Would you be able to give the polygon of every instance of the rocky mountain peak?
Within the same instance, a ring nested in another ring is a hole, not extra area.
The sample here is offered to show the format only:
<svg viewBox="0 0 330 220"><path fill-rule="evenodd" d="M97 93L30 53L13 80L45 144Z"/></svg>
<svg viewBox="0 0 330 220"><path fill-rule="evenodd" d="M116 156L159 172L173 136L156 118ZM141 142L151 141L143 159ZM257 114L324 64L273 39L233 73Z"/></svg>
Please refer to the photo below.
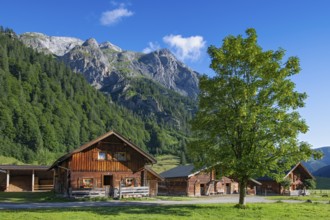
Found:
<svg viewBox="0 0 330 220"><path fill-rule="evenodd" d="M35 32L29 32L19 35L19 39L25 43L25 44L37 49L39 52L43 52L47 54L54 54L58 56L62 56L66 53L71 50L78 45L80 45L84 42L78 38L68 37L48 36L44 34Z"/></svg>
<svg viewBox="0 0 330 220"><path fill-rule="evenodd" d="M169 55L174 56L170 50L166 48L164 48L154 51L160 55Z"/></svg>
<svg viewBox="0 0 330 220"><path fill-rule="evenodd" d="M89 38L89 39L85 41L85 42L81 45L86 47L87 46L96 47L94 48L99 48L98 41L97 43L96 39L92 38Z"/></svg>
<svg viewBox="0 0 330 220"><path fill-rule="evenodd" d="M117 52L122 52L122 49L119 47L107 41L107 42L102 43L99 45L100 49L109 49L113 50Z"/></svg>

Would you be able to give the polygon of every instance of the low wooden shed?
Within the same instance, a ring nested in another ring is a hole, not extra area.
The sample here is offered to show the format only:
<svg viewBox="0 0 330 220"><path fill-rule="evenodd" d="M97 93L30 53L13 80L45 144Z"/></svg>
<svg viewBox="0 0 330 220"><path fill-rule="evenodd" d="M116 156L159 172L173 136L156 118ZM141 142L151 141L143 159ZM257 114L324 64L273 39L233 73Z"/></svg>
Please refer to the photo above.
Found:
<svg viewBox="0 0 330 220"><path fill-rule="evenodd" d="M49 166L24 165L0 165L0 191L10 192L14 192L31 191L31 192L38 191L48 191L52 190L54 185L53 182L53 171L49 170Z"/></svg>
<svg viewBox="0 0 330 220"><path fill-rule="evenodd" d="M177 195L196 196L218 194L231 194L238 193L238 183L232 179L227 177L223 177L216 179L216 169L206 169L196 170L193 165L182 165L184 166L179 166L164 172L159 175L165 179L159 183L158 192L159 195Z"/></svg>

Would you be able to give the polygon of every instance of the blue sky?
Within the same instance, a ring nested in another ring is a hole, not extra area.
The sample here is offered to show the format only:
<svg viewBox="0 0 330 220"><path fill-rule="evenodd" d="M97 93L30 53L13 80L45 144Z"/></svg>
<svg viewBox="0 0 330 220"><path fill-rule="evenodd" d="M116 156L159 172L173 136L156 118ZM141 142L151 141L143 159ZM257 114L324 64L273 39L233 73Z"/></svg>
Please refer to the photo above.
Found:
<svg viewBox="0 0 330 220"><path fill-rule="evenodd" d="M220 46L223 38L228 35L244 34L245 29L252 27L257 30L259 44L265 49L277 50L280 46L286 50L288 56L296 56L300 57L302 72L293 78L297 86L297 90L307 92L306 107L300 111L310 128L309 133L300 136L300 140L309 142L315 147L330 146L330 114L328 113L330 92L328 85L330 81L330 15L329 11L330 1L324 0L233 0L229 1L219 0L141 0L119 1L97 0L31 0L27 1L15 0L2 0L0 10L0 25L11 28L19 34L26 32L40 32L53 36L68 36L75 37L85 40L92 37L99 42L109 41L125 50L141 51L148 51L159 48L168 48L190 67L199 72L211 75L214 73L208 68L210 61L206 52L208 45Z"/></svg>

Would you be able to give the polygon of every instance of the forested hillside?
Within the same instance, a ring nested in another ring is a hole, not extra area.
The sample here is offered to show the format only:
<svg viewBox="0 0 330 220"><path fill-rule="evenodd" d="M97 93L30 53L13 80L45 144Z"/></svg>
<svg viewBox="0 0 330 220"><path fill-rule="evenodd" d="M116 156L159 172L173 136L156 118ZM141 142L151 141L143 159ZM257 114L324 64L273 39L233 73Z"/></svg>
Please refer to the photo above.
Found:
<svg viewBox="0 0 330 220"><path fill-rule="evenodd" d="M144 121L141 117L126 109L115 104L112 100L111 95L106 95L96 90L88 84L82 75L74 73L62 63L57 62L52 55L46 55L38 53L32 49L25 46L17 39L16 34L11 30L1 28L0 33L0 155L15 157L23 162L45 164L50 163L61 154L69 151L109 130L114 129L126 136L139 146L153 153L166 153L179 154L185 161L185 143L187 139L187 133L181 133L168 126L164 127L151 117L149 121Z"/></svg>
<svg viewBox="0 0 330 220"><path fill-rule="evenodd" d="M85 41L72 37L48 36L42 33L36 33L30 32L19 35L19 39L26 45L35 49L43 53L50 54L62 61L75 72L82 74L88 83L98 90L107 95L111 95L111 100L117 105L122 106L131 111L145 122L145 128L151 136L150 141L146 144L150 152L154 154L164 154L168 153L180 156L183 161L185 160L185 149L187 137L190 137L190 127L188 122L193 116L197 109L197 101L199 74L188 67L180 61L167 49L162 49L147 53L136 52L127 50L123 50L109 42L98 43L93 37Z"/></svg>
<svg viewBox="0 0 330 220"><path fill-rule="evenodd" d="M323 167L330 165L330 147L329 146L325 147L317 148L316 150L321 152L323 155L322 159L318 160L312 159L306 162L304 162L305 167L311 172L313 173Z"/></svg>

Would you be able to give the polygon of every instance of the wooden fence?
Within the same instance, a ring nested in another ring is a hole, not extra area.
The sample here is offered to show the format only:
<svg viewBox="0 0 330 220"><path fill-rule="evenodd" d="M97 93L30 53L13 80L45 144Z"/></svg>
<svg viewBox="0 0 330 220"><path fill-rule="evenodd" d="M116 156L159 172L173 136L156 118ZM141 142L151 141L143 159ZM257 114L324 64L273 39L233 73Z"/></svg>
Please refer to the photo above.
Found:
<svg viewBox="0 0 330 220"><path fill-rule="evenodd" d="M34 187L34 191L50 191L54 189L54 186L52 185L35 185Z"/></svg>
<svg viewBox="0 0 330 220"><path fill-rule="evenodd" d="M114 198L135 197L149 196L149 187L120 187L118 191L118 189L113 189L113 193ZM70 193L70 197L75 198L85 198L102 197L106 197L110 195L109 189L105 188L95 188L91 189L77 190L72 190Z"/></svg>
<svg viewBox="0 0 330 220"><path fill-rule="evenodd" d="M312 189L314 190L309 190L310 194L313 195L330 195L330 191L328 188L327 190L321 189Z"/></svg>
<svg viewBox="0 0 330 220"><path fill-rule="evenodd" d="M93 188L95 189L85 190L72 190L70 194L70 197L75 198L89 198L100 197L104 197L108 196L107 190L104 188Z"/></svg>
<svg viewBox="0 0 330 220"><path fill-rule="evenodd" d="M119 198L127 197L131 197L148 196L149 194L149 187L120 187L119 190Z"/></svg>
<svg viewBox="0 0 330 220"><path fill-rule="evenodd" d="M289 195L292 196L297 196L306 195L310 195L310 191L308 190L291 190L290 192L289 190Z"/></svg>

